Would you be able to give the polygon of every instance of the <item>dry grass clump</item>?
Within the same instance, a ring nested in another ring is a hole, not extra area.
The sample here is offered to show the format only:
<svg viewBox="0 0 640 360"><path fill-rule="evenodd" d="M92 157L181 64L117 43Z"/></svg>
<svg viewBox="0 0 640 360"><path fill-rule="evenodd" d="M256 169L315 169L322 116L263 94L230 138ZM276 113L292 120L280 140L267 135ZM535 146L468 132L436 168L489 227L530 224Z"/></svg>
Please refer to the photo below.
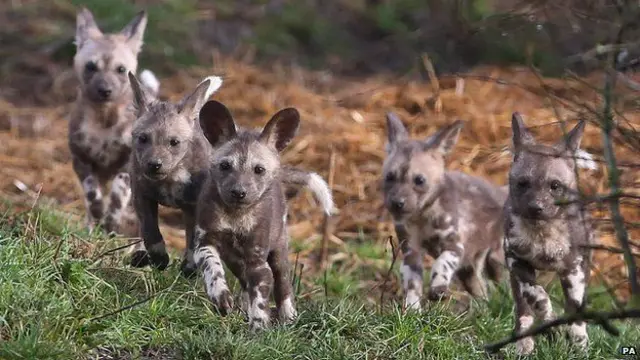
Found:
<svg viewBox="0 0 640 360"><path fill-rule="evenodd" d="M283 155L284 161L319 173L326 178L331 170L333 174L333 191L340 213L335 216L330 246L333 254L345 251L344 242L364 234L373 241L384 241L393 231L382 205L379 182L386 138L384 116L386 111L395 110L408 126L413 137L425 137L441 126L459 118L466 121L458 144L450 159L450 168L482 176L498 184L505 184L510 160L511 112L520 111L541 140L553 141L561 134L557 116L572 122L588 113L582 104L598 109L598 95L586 85L600 80L598 74L589 79L560 80L542 79L526 69L477 68L463 78L447 77L431 83L399 80L383 77L355 81L333 78L329 75L276 66L268 70L221 58L216 69L191 69L171 78L162 79L161 96L176 99L210 73L224 76L226 82L214 97L228 106L241 125L263 126L272 113L286 106L295 106L302 114L301 132ZM18 108L0 100L0 190L6 195L30 205L36 195L55 199L60 209L75 214L80 219L83 213L81 193L71 166L66 135L66 123L71 104L58 102L46 107ZM310 194L304 193L292 202L290 213L291 235L302 241L316 241L321 237L322 214ZM596 272L625 296L624 269L621 255L598 251L595 256ZM595 171L584 172L580 181L588 194L607 192L607 174L603 165ZM592 122L586 129L583 148L602 158L601 130ZM53 98L67 98L76 91L72 78L66 72L53 79ZM622 181L629 190L637 192L640 176L633 168L624 168ZM617 155L621 163L631 163L639 158L633 148L617 144ZM623 204L627 222L640 221L640 207L628 201ZM182 232L174 230L165 237L172 247L182 248ZM602 243L616 246L609 227L603 220ZM630 124L640 124L638 112L624 114ZM175 211L162 211L164 220L175 219ZM603 208L595 212L597 217L606 218L608 214ZM638 239L638 229L631 226L631 239ZM315 248L300 256L318 253ZM508 83L491 80L500 78Z"/></svg>

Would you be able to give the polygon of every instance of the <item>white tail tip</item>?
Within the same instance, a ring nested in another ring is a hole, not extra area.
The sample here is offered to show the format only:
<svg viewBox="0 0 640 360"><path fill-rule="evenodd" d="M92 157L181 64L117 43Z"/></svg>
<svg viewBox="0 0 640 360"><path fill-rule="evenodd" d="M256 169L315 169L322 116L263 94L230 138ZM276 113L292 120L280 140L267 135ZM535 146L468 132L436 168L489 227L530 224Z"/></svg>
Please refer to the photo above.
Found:
<svg viewBox="0 0 640 360"><path fill-rule="evenodd" d="M335 211L334 204L331 191L327 183L321 176L316 173L312 173L309 175L308 188L312 191L316 198L321 204L324 211L327 215L332 215Z"/></svg>
<svg viewBox="0 0 640 360"><path fill-rule="evenodd" d="M146 69L141 72L139 76L141 83L155 94L157 95L159 91L160 83L158 79L153 72L147 69Z"/></svg>
<svg viewBox="0 0 640 360"><path fill-rule="evenodd" d="M223 82L222 78L217 76L209 76L202 80L201 83L207 80L211 81L210 82L210 85L206 92L205 99L210 99L208 98L212 95L222 86Z"/></svg>
<svg viewBox="0 0 640 360"><path fill-rule="evenodd" d="M576 163L579 168L593 170L597 170L598 166L597 162L593 159L593 155L585 150L580 149L578 150L577 150L575 155L576 159Z"/></svg>

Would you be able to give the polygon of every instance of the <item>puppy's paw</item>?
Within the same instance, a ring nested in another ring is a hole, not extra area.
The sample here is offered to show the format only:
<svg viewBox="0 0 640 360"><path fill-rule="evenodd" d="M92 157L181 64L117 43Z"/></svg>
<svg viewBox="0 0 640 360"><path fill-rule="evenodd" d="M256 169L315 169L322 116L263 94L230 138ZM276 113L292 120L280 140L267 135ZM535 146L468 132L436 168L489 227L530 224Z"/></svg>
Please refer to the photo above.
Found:
<svg viewBox="0 0 640 360"><path fill-rule="evenodd" d="M130 263L132 267L142 268L143 267L150 265L150 260L148 252L145 250L135 250L131 255Z"/></svg>

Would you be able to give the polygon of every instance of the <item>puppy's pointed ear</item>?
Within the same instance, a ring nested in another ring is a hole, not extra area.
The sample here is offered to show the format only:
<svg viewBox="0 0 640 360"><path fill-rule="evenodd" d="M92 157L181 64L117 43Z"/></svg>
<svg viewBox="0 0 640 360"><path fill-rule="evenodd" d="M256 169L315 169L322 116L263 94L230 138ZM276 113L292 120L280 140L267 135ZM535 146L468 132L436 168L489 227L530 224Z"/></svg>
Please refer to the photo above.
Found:
<svg viewBox="0 0 640 360"><path fill-rule="evenodd" d="M80 11L77 14L76 21L76 25L75 44L78 49L82 47L86 42L87 40L99 38L103 36L103 34L99 28L92 14L86 7L82 7Z"/></svg>
<svg viewBox="0 0 640 360"><path fill-rule="evenodd" d="M142 47L144 34L146 28L147 22L147 12L143 10L138 12L134 18L119 32L126 37L127 44L135 54L139 53Z"/></svg>
<svg viewBox="0 0 640 360"><path fill-rule="evenodd" d="M139 117L148 110L152 98L149 95L145 89L136 77L132 72L128 72L128 76L130 83L134 96L134 105L136 109L136 113L138 117Z"/></svg>
<svg viewBox="0 0 640 360"><path fill-rule="evenodd" d="M211 84L211 79L207 78L198 85L194 91L183 98L178 105L178 112L185 115L190 119L194 119L198 117L199 112L201 108L207 99L208 90Z"/></svg>
<svg viewBox="0 0 640 360"><path fill-rule="evenodd" d="M407 130L398 116L393 112L387 112L386 116L387 130L388 143L386 149L389 153L397 144L397 143L405 140L409 138L409 135Z"/></svg>
<svg viewBox="0 0 640 360"><path fill-rule="evenodd" d="M465 123L461 120L457 120L449 125L439 130L434 134L427 138L425 142L425 149L435 149L439 151L442 155L448 154L454 147L458 140L461 130Z"/></svg>
<svg viewBox="0 0 640 360"><path fill-rule="evenodd" d="M514 112L512 115L512 131L513 133L512 138L514 149L516 153L521 150L522 146L527 145L534 144L535 141L532 135L528 130L520 113Z"/></svg>
<svg viewBox="0 0 640 360"><path fill-rule="evenodd" d="M584 132L586 124L585 120L580 120L570 132L566 136L564 139L560 140L559 145L563 146L567 150L571 152L575 152L579 149Z"/></svg>
<svg viewBox="0 0 640 360"><path fill-rule="evenodd" d="M299 127L300 117L299 112L294 108L285 108L276 113L265 126L259 138L259 140L267 145L275 148L279 152L283 150L295 136Z"/></svg>
<svg viewBox="0 0 640 360"><path fill-rule="evenodd" d="M199 112L199 123L206 138L212 146L216 147L232 139L237 135L235 123L231 114L227 107L223 104L215 100L211 100L203 105Z"/></svg>

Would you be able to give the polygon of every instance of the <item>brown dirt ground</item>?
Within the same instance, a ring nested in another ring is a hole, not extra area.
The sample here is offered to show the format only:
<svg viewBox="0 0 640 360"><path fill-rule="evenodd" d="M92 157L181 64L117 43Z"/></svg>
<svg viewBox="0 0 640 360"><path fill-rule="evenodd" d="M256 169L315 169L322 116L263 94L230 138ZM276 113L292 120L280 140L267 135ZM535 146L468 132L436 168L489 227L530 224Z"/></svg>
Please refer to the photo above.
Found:
<svg viewBox="0 0 640 360"><path fill-rule="evenodd" d="M384 113L390 109L399 113L413 136L424 137L457 118L467 120L458 144L449 161L449 167L484 177L498 184L505 184L510 157L505 151L510 145L510 114L516 110L522 112L529 126L541 126L533 130L542 139L555 140L560 132L558 125L547 125L557 120L557 114L571 121L587 113L572 102L581 101L598 109L597 99L586 84L579 81L540 79L526 69L477 68L465 76L463 91L456 91L454 77L439 78L439 91L433 83L382 77L355 81L333 78L325 73L315 73L288 67L260 68L230 59L221 58L214 69L192 69L162 80L162 97L178 98L208 74L224 75L225 82L214 98L226 103L242 125L262 126L271 114L286 106L294 106L300 110L303 121L299 135L284 153L284 161L319 173L326 178L333 172L333 192L340 212L332 221L332 233L329 243L331 255L344 251L344 243L364 232L372 241L384 242L393 233L389 218L383 209L379 184L385 137ZM45 90L34 88L31 96L48 97L47 103L59 105L33 108L17 107L0 99L0 189L3 195L25 206L31 206L36 199L51 199L59 208L80 220L84 211L79 186L71 167L66 135L66 123L75 89L73 74L63 72L52 75L51 87ZM291 202L290 219L291 235L302 241L321 243L323 216L310 194L305 193ZM627 294L622 256L596 251L594 278L604 279L623 297ZM588 193L607 192L607 173L601 165L598 171L583 172L582 183ZM601 134L598 127L591 122L586 131L582 147L602 158ZM175 211L163 211L166 238L171 247L183 248L182 231L165 225L175 222ZM618 142L615 149L621 163L637 161L637 152ZM625 168L622 181L633 191L640 185L640 174L632 168ZM636 203L624 203L623 208L627 222L640 222L640 211ZM305 271L312 271L320 250L318 246L300 256L308 262ZM612 246L616 244L605 220L602 227L601 241ZM640 125L640 113L625 113L626 117L632 125ZM505 79L510 85L476 79L472 76ZM587 79L587 84L601 84L601 76L596 74ZM607 218L607 212L595 209L596 217ZM631 239L639 239L638 229L631 229Z"/></svg>

